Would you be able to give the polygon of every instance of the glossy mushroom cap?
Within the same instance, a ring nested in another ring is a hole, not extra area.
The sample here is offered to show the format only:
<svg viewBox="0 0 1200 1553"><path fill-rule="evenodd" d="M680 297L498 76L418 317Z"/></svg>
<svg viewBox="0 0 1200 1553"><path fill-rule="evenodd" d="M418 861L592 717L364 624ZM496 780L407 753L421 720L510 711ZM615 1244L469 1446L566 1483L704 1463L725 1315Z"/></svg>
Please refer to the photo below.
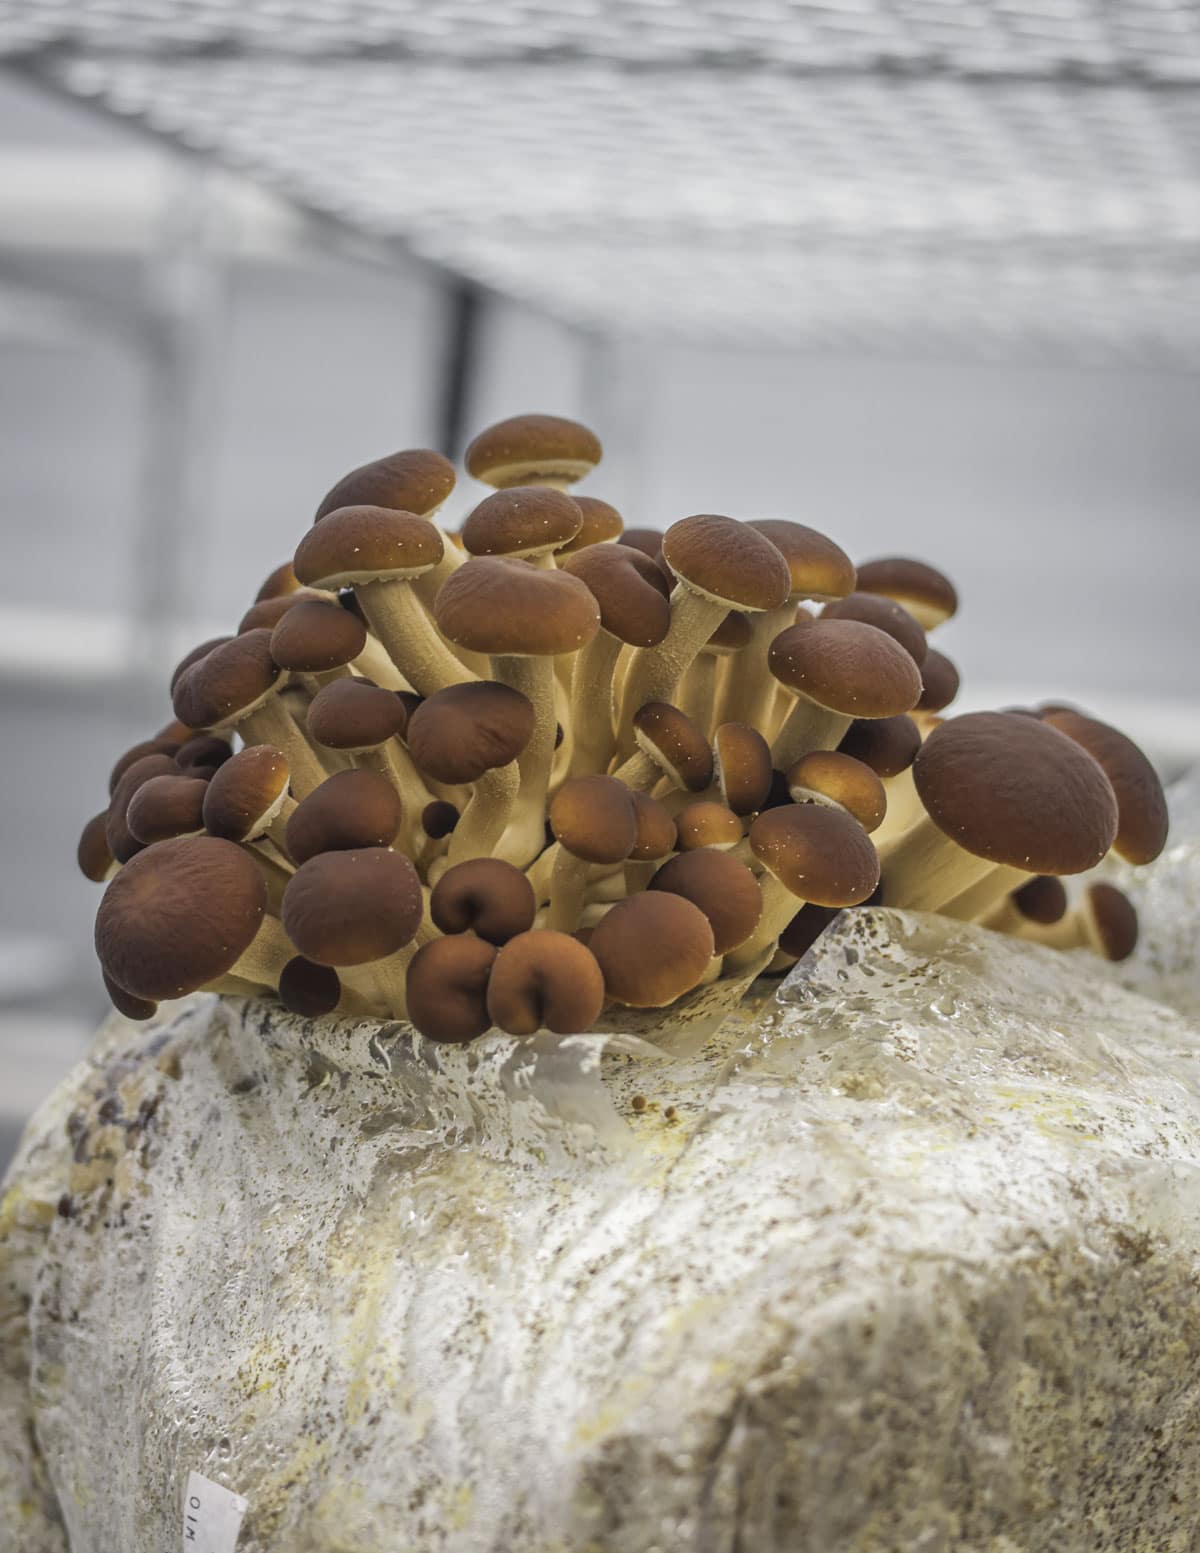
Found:
<svg viewBox="0 0 1200 1553"><path fill-rule="evenodd" d="M917 704L919 711L939 712L952 703L957 696L960 686L960 678L957 668L949 658L936 649L930 648L921 666L923 689Z"/></svg>
<svg viewBox="0 0 1200 1553"><path fill-rule="evenodd" d="M788 566L791 578L790 596L794 598L839 599L851 593L855 586L856 571L852 561L838 545L819 531L789 520L757 520L747 524L773 543L780 552Z"/></svg>
<svg viewBox="0 0 1200 1553"><path fill-rule="evenodd" d="M400 451L357 467L337 481L317 508L314 523L319 522L335 510L353 506L370 506L400 510L425 517L442 505L454 489L456 478L453 464L439 453L426 449Z"/></svg>
<svg viewBox="0 0 1200 1553"><path fill-rule="evenodd" d="M435 781L453 785L475 783L485 771L514 762L529 742L534 726L533 706L523 694L498 682L482 681L456 685L438 692L423 701L409 718L406 737L411 757L419 769Z"/></svg>
<svg viewBox="0 0 1200 1553"><path fill-rule="evenodd" d="M665 771L674 786L699 793L709 786L713 775L713 753L704 734L686 714L668 703L653 701L643 705L633 717L634 736L637 746Z"/></svg>
<svg viewBox="0 0 1200 1553"><path fill-rule="evenodd" d="M174 710L180 720L194 729L209 729L233 723L262 703L282 682L284 675L272 658L270 650L271 630L257 627L216 647L184 671L175 684L173 695Z"/></svg>
<svg viewBox="0 0 1200 1553"><path fill-rule="evenodd" d="M402 801L391 783L379 773L366 769L336 771L304 798L290 814L286 828L287 853L299 865L324 852L391 847L399 832L403 816Z"/></svg>
<svg viewBox="0 0 1200 1553"><path fill-rule="evenodd" d="M124 771L112 795L106 817L105 838L109 851L117 863L126 863L141 850L143 845L130 831L127 820L129 806L135 794L144 783L161 776L179 777L182 773L172 757L164 754L151 754L138 759Z"/></svg>
<svg viewBox="0 0 1200 1553"><path fill-rule="evenodd" d="M115 762L109 777L108 790L111 799L126 771L137 762L150 755L162 755L174 759L182 745L183 741L167 738L158 737L140 741L129 748Z"/></svg>
<svg viewBox="0 0 1200 1553"><path fill-rule="evenodd" d="M601 968L606 994L616 1002L635 1008L662 1008L700 983L716 950L713 931L705 914L694 903L664 889L639 893L615 904L593 929L588 946Z"/></svg>
<svg viewBox="0 0 1200 1553"><path fill-rule="evenodd" d="M364 964L393 954L411 941L420 924L424 906L419 875L407 856L379 847L323 852L304 861L289 881L283 896L281 918L286 932L301 954L319 964L341 966Z"/></svg>
<svg viewBox="0 0 1200 1553"><path fill-rule="evenodd" d="M703 800L684 807L676 816L677 844L680 853L704 848L731 849L743 840L742 822L731 809L719 802Z"/></svg>
<svg viewBox="0 0 1200 1553"><path fill-rule="evenodd" d="M797 803L833 803L845 809L869 834L877 829L885 817L887 804L886 794L881 779L868 765L840 751L814 751L805 755L789 769L788 778L790 797Z"/></svg>
<svg viewBox="0 0 1200 1553"><path fill-rule="evenodd" d="M656 872L648 888L680 896L698 907L708 920L713 934L715 955L726 955L750 938L758 923L762 908L762 894L752 873L744 864L726 852L706 849L684 853L671 859Z"/></svg>
<svg viewBox="0 0 1200 1553"><path fill-rule="evenodd" d="M292 593L254 602L239 621L237 634L243 634L249 630L260 628L273 629L298 603L305 601L323 601L324 595L312 589L300 589Z"/></svg>
<svg viewBox="0 0 1200 1553"><path fill-rule="evenodd" d="M204 824L210 834L235 842L245 842L263 834L281 809L288 791L289 763L280 751L269 745L255 745L241 750L222 766L207 785L204 796L203 813Z"/></svg>
<svg viewBox="0 0 1200 1553"><path fill-rule="evenodd" d="M341 999L342 991L340 978L332 967L319 965L298 955L288 962L281 970L278 989L280 1000L289 1011L302 1017L317 1018L333 1012Z"/></svg>
<svg viewBox="0 0 1200 1553"><path fill-rule="evenodd" d="M268 900L265 881L250 854L232 843L204 835L163 841L135 856L110 883L100 904L95 927L95 945L102 967L117 984L136 997L156 1002L185 995L228 973L256 937Z"/></svg>
<svg viewBox="0 0 1200 1553"><path fill-rule="evenodd" d="M823 619L786 629L772 641L767 660L771 671L786 687L839 715L855 718L889 717L909 711L916 704L921 692L920 674L910 654L890 636L873 626L854 620Z"/></svg>
<svg viewBox="0 0 1200 1553"><path fill-rule="evenodd" d="M865 902L879 883L879 857L861 825L841 810L808 804L792 804L763 812L753 821L749 834L750 846L759 862L797 898L818 905L837 908Z"/></svg>
<svg viewBox="0 0 1200 1553"><path fill-rule="evenodd" d="M573 497L582 516L582 525L575 537L562 547L560 554L575 553L589 547L619 540L624 528L622 517L615 507L603 500L585 495Z"/></svg>
<svg viewBox="0 0 1200 1553"><path fill-rule="evenodd" d="M535 891L523 872L503 860L480 856L452 866L440 878L432 891L430 910L433 923L444 935L471 932L497 946L532 928L537 908Z"/></svg>
<svg viewBox="0 0 1200 1553"><path fill-rule="evenodd" d="M80 870L86 878L96 883L105 883L115 862L106 837L107 810L92 817L85 825L81 833L77 847L77 860ZM672 839L674 829L672 820Z"/></svg>
<svg viewBox="0 0 1200 1553"><path fill-rule="evenodd" d="M866 592L855 592L825 605L819 618L856 620L873 626L889 635L907 651L919 667L925 662L928 648L925 632L912 615L902 606L890 599Z"/></svg>
<svg viewBox="0 0 1200 1553"><path fill-rule="evenodd" d="M633 804L636 822L636 839L629 855L630 861L652 861L666 856L675 850L677 839L675 819L664 804L642 792L630 791L629 797Z"/></svg>
<svg viewBox="0 0 1200 1553"><path fill-rule="evenodd" d="M670 625L669 585L661 569L638 550L618 545L592 545L569 556L561 562L562 570L577 578L589 589L600 611L600 628L630 645L642 647L657 645L666 635Z"/></svg>
<svg viewBox="0 0 1200 1553"><path fill-rule="evenodd" d="M530 559L559 550L577 536L583 525L582 513L569 495L546 486L518 486L496 492L482 501L468 517L462 528L463 547L473 556L499 555Z"/></svg>
<svg viewBox="0 0 1200 1553"><path fill-rule="evenodd" d="M547 481L576 482L592 471L602 458L602 446L591 430L572 420L544 414L523 414L494 424L479 434L468 446L465 456L466 469L474 478L500 489L527 483L535 484Z"/></svg>
<svg viewBox="0 0 1200 1553"><path fill-rule="evenodd" d="M216 735L198 734L183 743L175 752L173 758L186 775L209 777L232 757L233 751L227 738Z"/></svg>
<svg viewBox="0 0 1200 1553"><path fill-rule="evenodd" d="M367 633L363 624L356 616L335 603L319 600L302 600L284 615L274 629L270 644L272 657L279 666L294 672L313 673L326 672L348 664L362 653L366 645Z"/></svg>
<svg viewBox="0 0 1200 1553"><path fill-rule="evenodd" d="M636 813L628 787L613 776L587 775L565 781L550 803L549 821L552 832L567 852L590 863L614 864L628 859L636 843L638 829Z"/></svg>
<svg viewBox="0 0 1200 1553"><path fill-rule="evenodd" d="M1160 855L1166 843L1169 825L1166 801L1157 773L1138 746L1114 728L1073 709L1043 709L1041 716L1043 721L1071 738L1093 757L1105 772L1116 796L1119 818L1114 848L1123 859L1136 865L1148 863Z"/></svg>
<svg viewBox="0 0 1200 1553"><path fill-rule="evenodd" d="M1138 942L1139 924L1136 908L1121 890L1103 881L1088 886L1081 909L1087 914L1099 950L1108 961L1119 962L1131 956Z"/></svg>
<svg viewBox="0 0 1200 1553"><path fill-rule="evenodd" d="M300 586L289 559L274 568L268 575L255 595L255 602L261 602L273 598L286 596L296 591Z"/></svg>
<svg viewBox="0 0 1200 1553"><path fill-rule="evenodd" d="M958 597L954 586L944 574L926 563L906 557L887 557L860 563L857 569L857 586L859 591L880 594L893 600L908 610L925 630L930 630L952 617L958 610Z"/></svg>
<svg viewBox="0 0 1200 1553"><path fill-rule="evenodd" d="M772 767L770 748L765 739L757 729L741 723L726 723L716 729L713 740L714 774L725 804L736 814L743 816L757 812L766 802L771 789Z"/></svg>
<svg viewBox="0 0 1200 1553"><path fill-rule="evenodd" d="M857 720L852 723L841 741L840 750L869 766L878 776L886 780L895 777L910 767L921 745L921 734L912 718L905 713L890 717Z"/></svg>
<svg viewBox="0 0 1200 1553"><path fill-rule="evenodd" d="M410 721L407 708L396 694L356 677L343 677L322 686L308 707L307 727L309 735L315 742L328 748L348 750L363 750L373 748L404 732Z"/></svg>
<svg viewBox="0 0 1200 1553"><path fill-rule="evenodd" d="M435 939L418 950L407 971L406 996L409 1020L425 1038L442 1043L465 1044L484 1034L493 1025L487 1003L488 983L496 956L496 947L482 939L465 935Z"/></svg>
<svg viewBox="0 0 1200 1553"><path fill-rule="evenodd" d="M618 540L618 545L635 549L656 563L662 549L663 531L642 526L626 527Z"/></svg>
<svg viewBox="0 0 1200 1553"><path fill-rule="evenodd" d="M410 512L374 506L352 506L333 511L307 532L297 549L293 563L298 577L305 584L330 590L386 580L410 580L430 570L442 559L445 545L436 526Z"/></svg>
<svg viewBox="0 0 1200 1553"><path fill-rule="evenodd" d="M600 626L599 606L584 583L564 570L543 571L521 562L495 557L474 557L461 566L442 586L435 603L437 628L454 644L471 651L498 656L548 656L573 653L593 638Z"/></svg>
<svg viewBox="0 0 1200 1553"><path fill-rule="evenodd" d="M535 930L513 937L497 952L488 984L487 1007L492 1023L510 1035L529 1036L544 1028L560 1036L584 1032L593 1026L603 1006L605 985L601 970L591 951L573 937L551 930Z"/></svg>
<svg viewBox="0 0 1200 1553"><path fill-rule="evenodd" d="M722 515L698 514L671 525L662 539L662 556L674 574L691 589L709 599L743 611L765 611L781 607L790 595L791 579L789 568L776 546L753 527Z"/></svg>
<svg viewBox="0 0 1200 1553"><path fill-rule="evenodd" d="M1011 894L1011 899L1016 909L1026 920L1043 925L1051 925L1060 921L1066 914L1069 903L1066 891L1059 878L1052 875L1036 875Z"/></svg>
<svg viewBox="0 0 1200 1553"><path fill-rule="evenodd" d="M202 811L208 785L204 779L180 775L161 775L141 784L133 795L126 811L126 824L132 836L145 847L178 836L197 834L204 829Z"/></svg>
<svg viewBox="0 0 1200 1553"><path fill-rule="evenodd" d="M1109 849L1117 833L1117 805L1112 788L1097 762L1068 736L1045 723L1018 714L982 712L952 718L933 730L916 756L912 769L917 793L933 823L962 848L979 857L1031 873L1063 875L1082 872L1097 865Z"/></svg>
<svg viewBox="0 0 1200 1553"><path fill-rule="evenodd" d="M230 634L207 639L188 651L178 662L172 672L169 682L169 691L173 695L177 684L182 675L195 663L207 656L210 652L234 639Z"/></svg>

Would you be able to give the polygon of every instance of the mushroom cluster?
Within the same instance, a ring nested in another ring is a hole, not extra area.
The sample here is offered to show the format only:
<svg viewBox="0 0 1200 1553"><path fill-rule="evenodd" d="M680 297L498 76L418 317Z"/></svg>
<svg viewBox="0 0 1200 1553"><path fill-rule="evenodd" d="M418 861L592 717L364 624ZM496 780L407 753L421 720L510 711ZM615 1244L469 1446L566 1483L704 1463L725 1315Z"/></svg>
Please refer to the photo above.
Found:
<svg viewBox="0 0 1200 1553"><path fill-rule="evenodd" d="M571 420L527 414L488 428L468 448L466 468L491 490L453 534L435 520L457 483L453 465L431 450L404 451L351 471L322 500L292 559L272 572L233 634L203 642L171 676L174 720L116 761L107 808L85 826L78 852L84 874L107 885L96 921L96 947L113 1004L134 1019L199 988L279 1000L296 1014L405 1016L431 1040L464 1043L494 1027L514 1035L586 1031L610 1008L663 1009L721 977L749 981L790 967L838 911L873 902L942 913L1036 941L1121 958L1136 942L1136 914L1116 888L1095 882L1072 905L1060 877L1088 873L1112 850L1133 864L1151 861L1166 842L1166 809L1153 767L1123 734L1064 704L942 717L959 689L956 667L926 639L958 609L954 586L932 566L896 556L855 565L835 542L803 524L694 514L659 532L625 527L611 504L573 491L602 457L597 437Z"/></svg>

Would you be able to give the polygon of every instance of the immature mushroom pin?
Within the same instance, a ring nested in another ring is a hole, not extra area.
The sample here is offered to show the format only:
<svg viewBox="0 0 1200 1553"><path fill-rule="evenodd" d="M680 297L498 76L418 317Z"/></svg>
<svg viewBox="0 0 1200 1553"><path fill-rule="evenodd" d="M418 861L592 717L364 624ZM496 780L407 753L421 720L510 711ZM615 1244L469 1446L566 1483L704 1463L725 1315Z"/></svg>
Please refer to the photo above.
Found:
<svg viewBox="0 0 1200 1553"><path fill-rule="evenodd" d="M548 485L564 490L591 472L602 459L601 443L591 431L575 421L545 414L524 414L496 423L477 436L466 450L465 463L470 475L500 490L519 485Z"/></svg>

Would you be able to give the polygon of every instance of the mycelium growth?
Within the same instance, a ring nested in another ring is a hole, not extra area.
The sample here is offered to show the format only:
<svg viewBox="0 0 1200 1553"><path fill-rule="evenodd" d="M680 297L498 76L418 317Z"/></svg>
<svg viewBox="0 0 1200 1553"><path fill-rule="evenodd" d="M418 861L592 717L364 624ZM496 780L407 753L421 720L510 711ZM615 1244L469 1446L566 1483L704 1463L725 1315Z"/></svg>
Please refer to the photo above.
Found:
<svg viewBox="0 0 1200 1553"><path fill-rule="evenodd" d="M714 981L736 990L795 961L838 913L869 900L971 920L1021 938L1120 958L1137 940L1134 910L1111 884L1089 884L1072 906L1060 877L1087 873L1112 850L1126 863L1149 863L1165 845L1165 806L1152 767L1124 735L1071 708L946 715L959 685L954 663L925 639L958 610L957 590L934 566L901 556L854 565L835 541L803 524L698 514L658 531L624 526L614 506L574 488L600 464L601 444L585 426L535 414L485 429L467 452L467 471L490 487L453 536L434 517L456 488L453 466L431 450L405 450L354 470L332 486L293 556L270 574L234 634L201 643L170 676L174 719L115 762L107 809L86 822L78 851L82 872L104 886L95 940L112 1001L130 1017L151 1017L157 1001L204 988L280 1001L294 1013L405 1016L429 1039L462 1044L498 1027L512 1035L580 1032L630 1009L661 1010Z"/></svg>

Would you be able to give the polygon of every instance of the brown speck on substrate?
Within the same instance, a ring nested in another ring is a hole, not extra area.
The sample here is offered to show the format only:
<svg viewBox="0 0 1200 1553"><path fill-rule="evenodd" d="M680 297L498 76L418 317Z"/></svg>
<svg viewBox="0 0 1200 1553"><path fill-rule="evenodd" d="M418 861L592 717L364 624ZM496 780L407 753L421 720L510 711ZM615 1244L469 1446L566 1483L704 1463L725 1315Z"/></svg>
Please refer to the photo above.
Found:
<svg viewBox="0 0 1200 1553"><path fill-rule="evenodd" d="M664 1113L664 1118L669 1122L674 1121L677 1116L677 1111L675 1106L672 1105L665 1108Z"/></svg>
<svg viewBox="0 0 1200 1553"><path fill-rule="evenodd" d="M631 1105L634 1111L640 1113L645 1111L647 1107L647 1102L645 1096L638 1094L632 1097Z"/></svg>

